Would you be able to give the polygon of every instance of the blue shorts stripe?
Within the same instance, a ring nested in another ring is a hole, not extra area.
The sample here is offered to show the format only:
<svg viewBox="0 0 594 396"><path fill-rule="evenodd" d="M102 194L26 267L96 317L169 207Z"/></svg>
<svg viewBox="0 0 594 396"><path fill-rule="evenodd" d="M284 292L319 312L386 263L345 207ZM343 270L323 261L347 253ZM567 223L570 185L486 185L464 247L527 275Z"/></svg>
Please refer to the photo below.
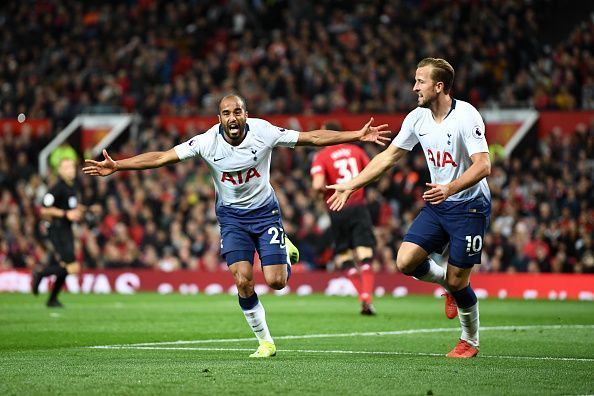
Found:
<svg viewBox="0 0 594 396"><path fill-rule="evenodd" d="M253 265L254 257L254 250L234 250L236 251L231 251L223 255L226 262L228 266L240 261L247 261Z"/></svg>

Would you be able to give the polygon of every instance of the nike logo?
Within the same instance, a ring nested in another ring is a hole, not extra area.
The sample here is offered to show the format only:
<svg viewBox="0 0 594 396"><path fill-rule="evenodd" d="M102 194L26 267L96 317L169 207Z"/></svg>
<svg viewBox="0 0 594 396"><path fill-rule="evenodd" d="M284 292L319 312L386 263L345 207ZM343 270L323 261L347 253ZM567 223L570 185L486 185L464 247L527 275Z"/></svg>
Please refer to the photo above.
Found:
<svg viewBox="0 0 594 396"><path fill-rule="evenodd" d="M429 133L425 133L423 134L419 133L419 136L424 136L428 134Z"/></svg>
<svg viewBox="0 0 594 396"><path fill-rule="evenodd" d="M215 158L212 160L215 162L216 162L226 157L220 157L222 158L217 158L219 159Z"/></svg>
<svg viewBox="0 0 594 396"><path fill-rule="evenodd" d="M474 256L480 253L481 252L476 252L472 253L469 253L468 256L471 257L469 256Z"/></svg>

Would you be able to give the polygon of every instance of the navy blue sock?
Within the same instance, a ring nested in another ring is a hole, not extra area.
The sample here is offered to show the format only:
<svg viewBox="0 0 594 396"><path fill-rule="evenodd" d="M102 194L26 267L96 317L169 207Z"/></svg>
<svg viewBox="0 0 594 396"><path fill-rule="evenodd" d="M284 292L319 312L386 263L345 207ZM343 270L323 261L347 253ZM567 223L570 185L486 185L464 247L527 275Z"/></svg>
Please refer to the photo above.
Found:
<svg viewBox="0 0 594 396"><path fill-rule="evenodd" d="M416 278L420 278L428 273L430 269L430 265L428 261L426 260L416 268L415 269L415 270L410 273L404 273L405 275L412 276Z"/></svg>
<svg viewBox="0 0 594 396"><path fill-rule="evenodd" d="M451 293L455 300L458 307L461 308L469 308L477 303L477 299L476 295L474 291L469 284L468 286L460 290Z"/></svg>
<svg viewBox="0 0 594 396"><path fill-rule="evenodd" d="M239 304L242 310L244 310L244 311L253 309L258 303L259 301L257 294L254 292L250 297L244 298L238 295L239 300Z"/></svg>

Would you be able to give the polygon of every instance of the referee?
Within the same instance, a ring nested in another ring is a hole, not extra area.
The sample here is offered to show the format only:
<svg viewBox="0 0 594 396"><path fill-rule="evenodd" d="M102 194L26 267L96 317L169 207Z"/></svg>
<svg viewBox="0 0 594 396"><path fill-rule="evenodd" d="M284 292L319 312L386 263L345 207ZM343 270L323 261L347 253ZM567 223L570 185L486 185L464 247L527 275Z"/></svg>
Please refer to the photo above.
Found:
<svg viewBox="0 0 594 396"><path fill-rule="evenodd" d="M76 176L76 161L70 158L63 158L59 163L58 168L59 180L43 198L43 205L41 209L41 217L49 223L47 246L50 253L49 262L45 269L41 271L34 271L32 277L32 288L33 294L37 295L39 291L39 285L43 277L55 274L56 280L47 303L48 307L63 307L57 298L65 282L66 275L80 272L80 264L76 261L74 251L74 237L71 224L80 220L82 214L78 203L75 180Z"/></svg>

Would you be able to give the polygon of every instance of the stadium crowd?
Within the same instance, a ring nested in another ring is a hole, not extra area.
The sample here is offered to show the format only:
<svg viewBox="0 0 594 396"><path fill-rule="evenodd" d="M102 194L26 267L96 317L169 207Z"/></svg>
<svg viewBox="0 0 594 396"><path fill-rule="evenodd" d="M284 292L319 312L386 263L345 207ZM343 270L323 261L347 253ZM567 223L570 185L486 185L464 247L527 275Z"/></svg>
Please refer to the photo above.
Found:
<svg viewBox="0 0 594 396"><path fill-rule="evenodd" d="M80 112L138 112L145 119L139 139L120 143L114 159L150 150L168 149L185 138L160 128L156 115L211 115L221 94L236 89L247 97L250 115L290 113L376 113L407 111L414 107L410 77L419 58L438 53L451 60L457 71L453 95L478 106L533 107L540 109L594 109L594 23L591 19L576 26L566 39L549 48L538 41L551 8L531 6L531 2L463 2L411 1L329 2L266 1L170 2L152 0L94 3L43 0L32 2L11 2L0 7L0 30L5 36L0 48L0 118L13 118L21 112L32 118L50 118L56 132ZM482 272L594 272L594 122L569 136L554 132L532 149L528 147L506 159L496 158L489 181L493 195L492 225L484 243ZM219 253L219 232L214 211L214 191L204 164L189 161L170 168L120 174L110 179L80 178L80 191L87 213L76 229L79 255L86 268L144 267L165 270L189 268L211 271L223 266ZM34 139L26 127L17 135L6 129L0 137L0 268L29 268L46 257L42 239L44 224L36 213L45 192L56 181L53 175L44 181L36 172L36 157L50 136ZM324 205L311 194L309 170L313 150L301 147L294 150L280 149L273 155L272 180L281 202L286 230L299 247L304 267L333 269L329 221ZM402 237L422 204L421 194L429 174L421 154L417 152L367 191L376 227L377 247L375 261L376 270L395 271L395 255ZM379 150L365 146L372 157Z"/></svg>
<svg viewBox="0 0 594 396"><path fill-rule="evenodd" d="M454 95L477 106L531 106L541 109L594 109L594 21L590 18L561 35L570 35L555 45L544 44L541 38L549 31L551 19L564 10L562 2L492 1L306 1L288 0L252 1L244 0L171 2L155 0L84 2L59 0L18 1L0 5L0 28L4 37L0 49L0 117L11 118L22 112L33 118L52 118L57 129L81 111L108 112L134 110L148 118L158 115L208 115L222 93L235 89L246 94L253 114L296 113L361 112L370 113L407 111L415 105L410 90L411 75L418 60L438 53L452 61L456 72Z"/></svg>
<svg viewBox="0 0 594 396"><path fill-rule="evenodd" d="M594 272L594 140L594 121L588 126L580 125L574 135L565 135L555 130L535 148L529 147L508 158L495 160L489 182L493 197L493 210L490 230L485 238L482 265L476 270L498 272ZM87 208L85 219L77 228L79 255L87 268L145 267L166 270L185 268L213 271L223 265L219 253L220 239L214 208L214 191L206 166L199 161L186 161L173 167L119 174L109 179L79 177L82 202ZM37 211L44 193L55 180L55 176L43 181L21 154L35 151L39 142L24 133L13 138L0 140L0 180L2 191L0 199L0 266L24 268L44 259L42 239L44 223L39 221ZM300 248L302 261L306 267L332 269L332 238L325 206L311 191L310 165L314 149L299 147L295 149L278 148L273 157L271 179L281 203L286 231ZM416 153L367 190L378 243L375 260L376 270L395 271L395 254L405 232L424 202L421 197L428 174L421 151ZM126 157L139 152L168 149L180 141L181 137L160 129L156 123L147 127L138 141L128 140L122 143L113 158ZM372 157L379 151L375 147L365 146Z"/></svg>

